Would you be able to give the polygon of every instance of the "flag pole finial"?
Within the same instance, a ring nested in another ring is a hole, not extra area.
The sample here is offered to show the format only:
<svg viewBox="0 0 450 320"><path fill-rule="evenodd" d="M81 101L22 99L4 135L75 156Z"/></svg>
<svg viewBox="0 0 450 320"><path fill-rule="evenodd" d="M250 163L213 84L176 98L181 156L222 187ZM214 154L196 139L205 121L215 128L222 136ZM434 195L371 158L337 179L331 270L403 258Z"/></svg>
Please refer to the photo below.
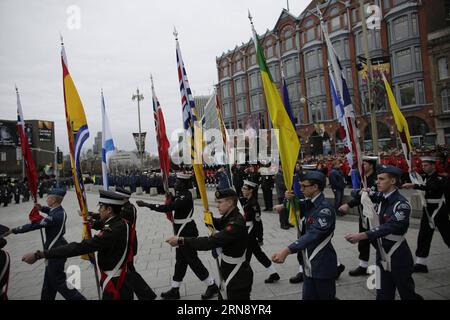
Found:
<svg viewBox="0 0 450 320"><path fill-rule="evenodd" d="M154 87L153 76L154 75L150 74L151 86L153 90Z"/></svg>
<svg viewBox="0 0 450 320"><path fill-rule="evenodd" d="M64 42L62 34L60 32L60 41L62 46L64 46Z"/></svg>
<svg viewBox="0 0 450 320"><path fill-rule="evenodd" d="M175 40L178 40L178 33L175 26L174 25L174 29L173 34L175 38Z"/></svg>
<svg viewBox="0 0 450 320"><path fill-rule="evenodd" d="M252 25L253 25L253 18L249 9L248 10L248 17Z"/></svg>
<svg viewBox="0 0 450 320"><path fill-rule="evenodd" d="M16 83L15 85L15 90L18 95L18 88Z"/></svg>

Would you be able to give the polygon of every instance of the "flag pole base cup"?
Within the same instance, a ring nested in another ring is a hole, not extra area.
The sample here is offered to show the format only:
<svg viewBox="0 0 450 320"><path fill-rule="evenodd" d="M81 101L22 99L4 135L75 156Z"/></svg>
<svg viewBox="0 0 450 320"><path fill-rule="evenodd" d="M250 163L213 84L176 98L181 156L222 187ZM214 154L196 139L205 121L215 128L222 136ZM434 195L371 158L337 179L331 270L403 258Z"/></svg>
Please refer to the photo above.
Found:
<svg viewBox="0 0 450 320"><path fill-rule="evenodd" d="M143 191L142 192L142 187L136 187L136 195L142 195Z"/></svg>
<svg viewBox="0 0 450 320"><path fill-rule="evenodd" d="M158 194L157 188L155 187L151 187L150 190L150 196L157 196Z"/></svg>

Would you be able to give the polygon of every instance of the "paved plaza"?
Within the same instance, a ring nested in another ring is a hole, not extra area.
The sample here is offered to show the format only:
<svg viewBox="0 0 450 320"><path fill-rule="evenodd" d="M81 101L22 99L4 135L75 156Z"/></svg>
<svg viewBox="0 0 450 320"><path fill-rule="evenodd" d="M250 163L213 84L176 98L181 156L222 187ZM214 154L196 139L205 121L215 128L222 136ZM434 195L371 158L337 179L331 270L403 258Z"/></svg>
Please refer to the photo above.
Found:
<svg viewBox="0 0 450 320"><path fill-rule="evenodd" d="M158 294L169 289L175 261L175 251L165 241L172 233L172 228L164 214L153 212L146 208L138 208L138 217L137 230L139 245L139 250L135 260L136 269ZM44 274L44 262L40 260L32 266L20 261L25 253L42 248L39 230L27 234L12 235L7 238L9 244L4 248L11 254L11 270L8 297L14 300L39 300ZM333 243L341 262L345 265L346 269L337 282L337 297L342 300L375 300L375 290L369 290L367 286L367 277L350 277L347 272L358 264L357 246L349 243L343 238L345 234L358 231L357 216L348 215L344 217L338 217ZM450 251L443 242L439 234L435 234L431 248L428 274L414 274L417 292L427 299L450 299ZM292 300L299 299L301 295L301 284L289 284L289 278L298 272L298 263L295 255L290 255L284 264L275 266L281 277L280 281L274 284L265 284L264 280L268 275L264 267L253 258L251 263L254 273L254 280L251 298L265 300ZM294 229L286 230L280 229L277 213L264 212L262 216L264 227L264 244L263 249L269 257L276 251L290 243L297 237ZM63 204L68 215L65 238L70 242L81 240L81 219L77 213L78 205L75 193L69 190ZM33 203L29 202L24 204L11 204L7 207L0 207L0 223L12 228L28 222L28 214ZM96 291L93 269L88 262L76 257L67 260L66 268L70 265L79 265L81 270L81 292L89 299L98 299ZM205 285L196 278L189 268L180 291L183 300L197 300L205 289ZM415 251L419 220L413 218L406 238L413 252ZM199 252L199 256L211 273L218 279L216 263L210 252ZM207 230L202 221L203 214L200 200L195 200L195 217L200 235L208 235ZM98 198L98 193L87 193L88 206L91 211L96 211ZM132 202L142 199L157 203L163 202L162 196L153 196L133 196ZM218 215L212 200L213 192L209 191L209 196L214 216ZM374 264L374 251L372 247L370 264ZM40 203L45 205L45 200L41 198ZM63 299L58 293L57 299Z"/></svg>

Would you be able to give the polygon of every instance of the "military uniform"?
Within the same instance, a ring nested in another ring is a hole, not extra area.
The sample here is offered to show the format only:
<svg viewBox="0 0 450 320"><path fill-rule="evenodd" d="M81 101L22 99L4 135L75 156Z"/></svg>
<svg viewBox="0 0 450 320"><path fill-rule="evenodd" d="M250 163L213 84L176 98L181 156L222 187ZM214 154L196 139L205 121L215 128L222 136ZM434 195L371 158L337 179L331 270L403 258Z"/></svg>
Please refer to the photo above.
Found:
<svg viewBox="0 0 450 320"><path fill-rule="evenodd" d="M445 191L448 186L446 180L447 178L439 176L435 170L431 175L424 176L425 185L416 184L413 189L425 191L425 199L426 203L423 210L417 242L417 251L416 249L417 264L426 265L426 259L429 255L432 238L436 227L439 231L443 240L448 247L450 247L450 235L449 206L446 202L445 195Z"/></svg>
<svg viewBox="0 0 450 320"><path fill-rule="evenodd" d="M303 259L304 280L302 298L304 300L330 300L335 299L336 289L335 282L338 274L337 267L337 256L331 241L334 231L336 218L334 209L331 205L325 198L324 194L320 193L316 198L309 200L300 200L300 210L305 218L305 227L304 234L299 237L299 239L290 245L289 249L292 253L296 253L301 250ZM307 179L307 174L304 179Z"/></svg>
<svg viewBox="0 0 450 320"><path fill-rule="evenodd" d="M138 243L136 231L137 211L136 207L129 201L124 203L121 212L121 217L126 220L130 224L130 228L132 243L131 245L133 252L127 264L127 268L126 281L131 289L134 291L139 300L153 300L157 297L155 293L142 277L136 270L134 266L134 256L136 256L138 248ZM131 197L131 193L126 190L120 188L116 188L116 192L127 198Z"/></svg>
<svg viewBox="0 0 450 320"><path fill-rule="evenodd" d="M262 168L261 170L261 186L263 193L263 197L266 211L271 211L273 208L273 195L272 191L274 186L274 179L273 175L269 175L268 168Z"/></svg>
<svg viewBox="0 0 450 320"><path fill-rule="evenodd" d="M198 230L195 221L193 220L194 206L191 192L186 185L180 190L178 190L176 196L174 196L169 204L160 205L154 204L146 205L152 210L163 213L174 211L173 220L174 233L178 236L187 237L198 237ZM207 269L199 258L196 250L189 247L180 247L176 249L176 259L174 275L173 276L172 287L169 291L162 294L162 298L173 299L179 299L179 287L185 276L188 266L202 282L206 283L209 287L216 286ZM177 174L177 183L184 184L190 184L191 175L187 174ZM207 299L211 298L206 292L202 298Z"/></svg>
<svg viewBox="0 0 450 320"><path fill-rule="evenodd" d="M262 250L257 240L256 235L256 231L254 228L257 221L257 217L261 215L261 210L258 202L254 195L250 199L242 198L241 203L243 204L244 216L247 228L248 234L248 244L246 254L246 262L250 263L253 254L256 258L270 273L270 277L264 281L267 283L272 283L280 279L279 275L274 268L271 261L267 256ZM244 186L252 182L244 181Z"/></svg>
<svg viewBox="0 0 450 320"><path fill-rule="evenodd" d="M42 207L41 212L48 214L45 218L39 221L12 229L13 234L20 234L39 229L45 229L46 240L44 244L44 250L49 250L64 246L68 243L64 238L65 230L65 226L67 215L62 205L54 208ZM67 287L65 269L66 256L58 259L54 259L47 261L46 265L43 285L41 295L41 300L54 300L58 291L66 300L85 300L85 298L77 289L70 289ZM49 192L49 196L53 194L60 196L64 196L66 191L56 189Z"/></svg>
<svg viewBox="0 0 450 320"><path fill-rule="evenodd" d="M77 243L73 242L56 248L52 248L44 251L43 256L50 261L54 259L62 259L91 253L98 252L98 263L101 273L101 284L103 292L103 300L133 300L133 293L125 281L125 277L127 258L129 251L130 229L126 221L119 216L114 215L105 221L101 232L90 239ZM100 190L100 203L108 205L123 205L123 198L113 192Z"/></svg>
<svg viewBox="0 0 450 320"><path fill-rule="evenodd" d="M231 211L220 218L213 218L214 227L218 232L209 237L201 237L197 238L191 237L184 237L183 242L180 246L184 248L189 248L193 250L207 251L217 248L222 248L220 267L221 276L224 281L224 293L227 297L221 295L219 298L230 300L249 300L251 289L253 282L253 272L249 264L245 259L245 253L248 246L248 237L245 220L237 208L235 208ZM231 189L225 189L216 192L216 195L232 193L237 196L236 192Z"/></svg>
<svg viewBox="0 0 450 320"><path fill-rule="evenodd" d="M8 290L9 279L10 267L10 257L7 251L3 250L7 243L6 239L1 236L9 230L6 226L0 225L0 301L8 300L7 294Z"/></svg>
<svg viewBox="0 0 450 320"><path fill-rule="evenodd" d="M366 232L367 236L371 242L381 238L381 247L377 247L377 264L380 275L380 286L377 290L377 300L395 300L395 290L397 289L402 300L412 300L421 299L421 297L415 293L415 285L412 277L413 267L413 260L411 251L405 238L409 225L409 219L411 211L411 207L408 201L396 189L389 194L385 194L377 192L370 195L371 200L374 204L374 208L377 215L374 221L378 221L379 225ZM399 178L402 174L401 169L386 165L382 165L377 170L378 174L387 173L395 175Z"/></svg>

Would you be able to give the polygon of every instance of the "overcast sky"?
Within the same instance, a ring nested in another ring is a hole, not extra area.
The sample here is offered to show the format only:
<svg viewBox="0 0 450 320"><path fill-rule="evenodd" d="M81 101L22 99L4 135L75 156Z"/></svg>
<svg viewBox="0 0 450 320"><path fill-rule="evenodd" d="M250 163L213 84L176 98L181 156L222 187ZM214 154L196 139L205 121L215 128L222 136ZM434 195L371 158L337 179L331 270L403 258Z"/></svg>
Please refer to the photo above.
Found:
<svg viewBox="0 0 450 320"><path fill-rule="evenodd" d="M16 119L16 102L14 84L19 87L25 119L39 119L55 121L56 144L66 152L68 148L64 109L59 33L63 34L68 61L69 69L83 103L91 136L84 146L84 150L92 147L97 131L101 131L100 89L103 88L111 129L116 145L119 149L132 150L136 148L131 132L138 132L137 103L130 99L138 87L145 97L141 105L141 117L142 131L147 131L146 150L156 154L156 143L152 110L149 74L153 74L157 95L163 108L168 134L181 126L181 111L173 30L176 25L187 73L194 95L210 94L217 80L216 57L250 39L251 33L246 11L250 8L258 34L264 32L268 28L272 30L287 0L167 0L163 1L135 0L124 1L102 0L89 1L41 0L0 0L0 119ZM291 14L298 16L310 1L301 0L289 2ZM73 4L80 10L80 28L76 29L76 12L70 10Z"/></svg>

